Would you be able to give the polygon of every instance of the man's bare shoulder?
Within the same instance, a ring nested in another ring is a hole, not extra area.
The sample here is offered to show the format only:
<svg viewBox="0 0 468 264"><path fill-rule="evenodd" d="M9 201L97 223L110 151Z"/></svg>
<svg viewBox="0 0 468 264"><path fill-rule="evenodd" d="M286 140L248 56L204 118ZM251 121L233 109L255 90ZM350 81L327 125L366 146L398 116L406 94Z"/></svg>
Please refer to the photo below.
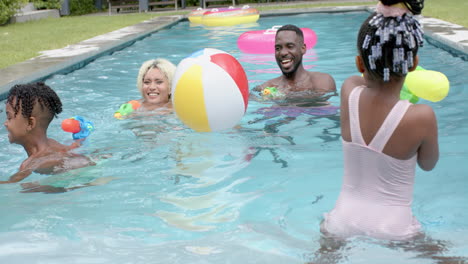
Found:
<svg viewBox="0 0 468 264"><path fill-rule="evenodd" d="M336 90L336 85L335 81L331 75L327 73L317 72L309 72L309 77L311 78L314 88L316 91L327 92L335 92Z"/></svg>

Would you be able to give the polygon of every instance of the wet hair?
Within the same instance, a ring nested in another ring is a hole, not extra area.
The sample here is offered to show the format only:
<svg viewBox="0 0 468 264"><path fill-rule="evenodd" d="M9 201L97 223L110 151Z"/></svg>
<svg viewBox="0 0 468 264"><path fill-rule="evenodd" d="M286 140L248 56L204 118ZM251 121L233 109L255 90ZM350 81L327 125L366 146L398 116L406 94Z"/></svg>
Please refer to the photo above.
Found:
<svg viewBox="0 0 468 264"><path fill-rule="evenodd" d="M395 4L402 3L407 7L409 11L415 15L419 15L424 7L424 0L380 0L381 3L386 6L390 6Z"/></svg>
<svg viewBox="0 0 468 264"><path fill-rule="evenodd" d="M11 105L14 111L15 118L21 107L21 113L24 118L31 118L36 102L41 107L41 111L45 111L48 115L46 120L50 123L52 119L62 112L62 104L60 99L53 89L42 82L35 82L37 83L22 84L18 84L12 87L9 92L6 103Z"/></svg>
<svg viewBox="0 0 468 264"><path fill-rule="evenodd" d="M300 28L296 26L291 24L286 24L288 25L284 25L281 27L276 31L276 36L279 32L284 31L293 31L299 36L302 41L304 41L304 37L303 32Z"/></svg>
<svg viewBox="0 0 468 264"><path fill-rule="evenodd" d="M375 13L369 16L366 21L362 24L358 35L357 48L366 68L371 76L375 78L382 79L386 82L390 81L390 76L404 77L414 65L414 59L418 52L418 48L423 46L423 31L418 21L414 18L412 13L408 12L401 16L393 17L386 17L379 13ZM403 3L410 6L416 13L420 13L423 5L423 0L383 0L381 4L392 4Z"/></svg>
<svg viewBox="0 0 468 264"><path fill-rule="evenodd" d="M140 68L139 73L137 79L137 87L143 97L143 80L147 72L151 69L152 69L156 68L160 70L168 80L169 86L169 90L171 90L172 84L172 82L176 68L174 64L167 60L165 59L159 58L157 59L145 61Z"/></svg>

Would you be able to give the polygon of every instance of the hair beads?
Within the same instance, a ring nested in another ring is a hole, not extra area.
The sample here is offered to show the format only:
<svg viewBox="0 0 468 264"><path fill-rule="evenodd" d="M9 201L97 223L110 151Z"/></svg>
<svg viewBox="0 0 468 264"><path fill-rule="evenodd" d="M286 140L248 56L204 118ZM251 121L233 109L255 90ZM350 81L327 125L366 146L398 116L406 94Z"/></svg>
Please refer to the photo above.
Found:
<svg viewBox="0 0 468 264"><path fill-rule="evenodd" d="M365 32L365 36L361 46L361 53L368 61L368 68L383 78L384 81L390 81L390 75L395 74L401 76L407 74L409 70L414 64L413 57L418 47L423 46L423 33L419 22L415 19L411 13L405 13L401 16L393 17L386 17L382 14L376 13L369 21Z"/></svg>

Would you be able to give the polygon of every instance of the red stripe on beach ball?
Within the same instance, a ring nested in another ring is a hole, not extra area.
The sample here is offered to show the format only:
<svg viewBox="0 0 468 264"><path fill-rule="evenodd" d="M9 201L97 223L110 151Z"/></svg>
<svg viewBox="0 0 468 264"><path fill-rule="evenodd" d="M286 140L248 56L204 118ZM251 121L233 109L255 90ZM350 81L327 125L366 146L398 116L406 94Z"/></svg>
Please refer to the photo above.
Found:
<svg viewBox="0 0 468 264"><path fill-rule="evenodd" d="M239 62L231 55L226 53L219 53L211 56L211 61L219 66L225 70L231 77L235 82L241 93L244 101L245 110L247 109L248 101L249 90L247 77L243 68Z"/></svg>

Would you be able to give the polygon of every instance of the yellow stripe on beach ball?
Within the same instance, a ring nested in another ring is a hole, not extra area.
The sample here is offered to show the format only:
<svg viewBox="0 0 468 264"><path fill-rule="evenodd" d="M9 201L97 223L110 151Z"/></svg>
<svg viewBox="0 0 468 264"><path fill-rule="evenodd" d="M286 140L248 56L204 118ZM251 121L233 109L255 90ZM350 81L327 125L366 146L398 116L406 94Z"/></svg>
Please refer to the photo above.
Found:
<svg viewBox="0 0 468 264"><path fill-rule="evenodd" d="M194 64L182 74L176 86L174 97L174 107L179 118L190 127L197 131L205 132L210 131L209 124L205 107L199 107L205 105L203 85L202 80L200 77L202 73L202 66Z"/></svg>

